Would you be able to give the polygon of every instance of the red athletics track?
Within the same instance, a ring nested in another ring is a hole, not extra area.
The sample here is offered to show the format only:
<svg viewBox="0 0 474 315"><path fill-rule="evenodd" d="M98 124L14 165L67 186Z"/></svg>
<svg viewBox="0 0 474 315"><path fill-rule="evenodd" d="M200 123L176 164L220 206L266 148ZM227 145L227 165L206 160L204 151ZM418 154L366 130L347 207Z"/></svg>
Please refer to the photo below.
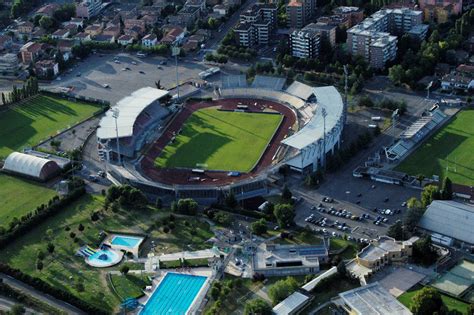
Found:
<svg viewBox="0 0 474 315"><path fill-rule="evenodd" d="M293 111L284 105L270 101L258 99L245 99L234 98L228 99L187 104L185 108L176 116L162 135L155 142L145 155L141 162L141 168L145 176L154 181L172 185L174 184L209 185L223 185L249 178L256 175L271 164L273 157L282 141L290 128L294 125L296 118ZM270 108L281 113L284 118L278 129L258 163L250 173L242 173L240 177L231 177L227 176L228 172L210 171L197 175L192 173L190 169L160 168L155 167L154 161L172 138L181 128L190 115L195 111L204 108L215 106L221 106L222 109L227 109L232 110L237 108L238 103L244 104L249 106L249 110L255 112L261 112L266 108ZM189 178L199 176L202 181L190 181Z"/></svg>

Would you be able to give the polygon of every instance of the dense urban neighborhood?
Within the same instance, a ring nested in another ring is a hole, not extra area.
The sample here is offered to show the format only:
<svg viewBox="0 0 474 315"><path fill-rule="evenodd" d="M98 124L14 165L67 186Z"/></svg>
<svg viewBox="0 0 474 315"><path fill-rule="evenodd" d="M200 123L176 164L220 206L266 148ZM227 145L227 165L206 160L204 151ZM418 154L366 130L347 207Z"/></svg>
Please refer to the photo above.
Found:
<svg viewBox="0 0 474 315"><path fill-rule="evenodd" d="M206 314L434 315L474 315L474 4L469 0L79 0L71 1L5 0L0 6L0 314Z"/></svg>

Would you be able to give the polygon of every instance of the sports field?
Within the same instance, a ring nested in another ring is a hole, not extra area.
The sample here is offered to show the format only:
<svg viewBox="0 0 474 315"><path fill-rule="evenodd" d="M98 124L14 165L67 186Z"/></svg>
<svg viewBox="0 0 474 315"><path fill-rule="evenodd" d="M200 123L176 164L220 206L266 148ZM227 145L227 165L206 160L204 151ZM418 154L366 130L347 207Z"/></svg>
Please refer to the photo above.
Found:
<svg viewBox="0 0 474 315"><path fill-rule="evenodd" d="M74 102L63 99L46 96L38 96L33 99L19 106L15 106L8 110L0 113L0 157L5 157L13 151L18 151L25 147L34 145L50 136L55 135L58 131L62 130L87 118L100 109L98 105Z"/></svg>
<svg viewBox="0 0 474 315"><path fill-rule="evenodd" d="M435 175L439 175L441 179L447 176L455 183L467 185L474 185L474 118L474 110L463 110L447 125L437 132L405 160L395 169L413 175L422 174L428 177Z"/></svg>
<svg viewBox="0 0 474 315"><path fill-rule="evenodd" d="M450 270L430 285L440 290L448 293L455 296L460 297L468 289L473 285L474 281L474 263L464 260L458 265Z"/></svg>
<svg viewBox="0 0 474 315"><path fill-rule="evenodd" d="M168 144L160 155L155 161L155 165L159 167L173 167L194 168L199 164L207 164L207 169L214 170L249 172L258 161L283 119L283 115L254 113L233 112L219 111L215 108L205 108L195 112L187 119L180 133L172 143Z"/></svg>
<svg viewBox="0 0 474 315"><path fill-rule="evenodd" d="M44 187L36 183L25 180L2 174L0 174L0 199L2 204L0 208L0 226L7 227L14 217L20 219L20 217L36 209L36 207L43 203L47 203L54 195L56 195L55 191Z"/></svg>

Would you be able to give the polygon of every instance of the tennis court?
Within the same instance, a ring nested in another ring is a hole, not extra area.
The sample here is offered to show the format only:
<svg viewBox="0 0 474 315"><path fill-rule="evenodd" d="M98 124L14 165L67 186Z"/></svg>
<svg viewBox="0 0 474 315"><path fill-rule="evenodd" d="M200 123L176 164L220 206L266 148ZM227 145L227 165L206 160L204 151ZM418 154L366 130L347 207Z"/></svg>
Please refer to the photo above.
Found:
<svg viewBox="0 0 474 315"><path fill-rule="evenodd" d="M454 296L459 297L463 295L474 283L474 263L464 260L430 285L442 291L450 294Z"/></svg>

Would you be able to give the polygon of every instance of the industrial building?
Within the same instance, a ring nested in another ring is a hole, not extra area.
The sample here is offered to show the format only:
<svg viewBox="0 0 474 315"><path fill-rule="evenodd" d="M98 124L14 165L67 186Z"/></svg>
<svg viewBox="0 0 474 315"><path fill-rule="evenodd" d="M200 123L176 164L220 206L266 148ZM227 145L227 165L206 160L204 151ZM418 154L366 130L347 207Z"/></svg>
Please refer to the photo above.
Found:
<svg viewBox="0 0 474 315"><path fill-rule="evenodd" d="M474 205L448 200L434 200L428 207L418 224L418 228L427 232L431 233L433 242L446 246L456 245L465 246L470 246L474 245Z"/></svg>
<svg viewBox="0 0 474 315"><path fill-rule="evenodd" d="M27 177L27 178L39 181L46 181L51 178L57 175L61 170L57 163L53 161L48 159L22 153L16 152L12 152L6 159L3 166L2 171L16 175Z"/></svg>

